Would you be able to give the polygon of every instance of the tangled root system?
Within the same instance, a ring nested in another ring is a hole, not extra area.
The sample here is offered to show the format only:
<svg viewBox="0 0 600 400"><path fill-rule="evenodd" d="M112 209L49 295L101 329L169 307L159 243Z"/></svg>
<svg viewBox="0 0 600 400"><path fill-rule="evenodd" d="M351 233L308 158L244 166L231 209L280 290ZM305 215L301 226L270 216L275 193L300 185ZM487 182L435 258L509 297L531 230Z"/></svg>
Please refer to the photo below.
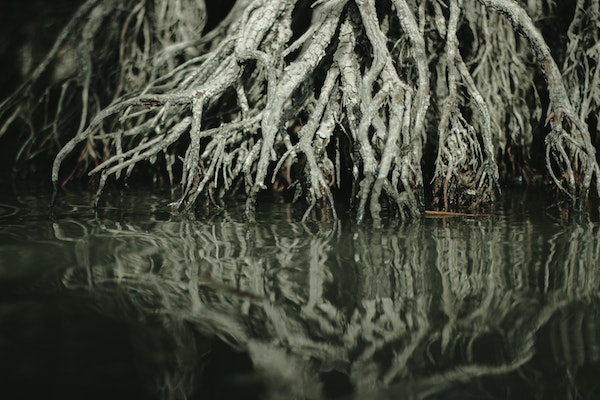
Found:
<svg viewBox="0 0 600 400"><path fill-rule="evenodd" d="M45 58L13 95L0 105L1 136L16 119L26 120L34 134L25 145L28 154L50 149L56 153L51 178L56 186L82 171L99 177L98 196L109 178L124 179L139 165L156 164L171 183L181 189L176 207L189 208L201 201L217 202L238 192L246 195L248 216L252 216L258 193L267 188L306 201L306 217L316 208L335 216L337 199L350 198L359 222L367 215L378 219L383 209L406 219L420 215L425 205L425 192L432 193L433 202L443 210L489 203L497 195L504 163L522 163L529 158L536 126L546 123L545 164L555 185L575 201L600 191L599 169L591 134L598 131L598 111L600 106L599 39L600 14L597 0L577 0L567 36L561 68L533 19L553 14L558 7L553 0L237 0L225 17L208 27L210 15L204 0L88 0L76 11ZM76 153L76 170L64 172L63 163ZM424 181L424 170L431 170L431 180ZM428 147L434 149L430 158L424 156ZM42 77L49 83L40 89Z"/></svg>

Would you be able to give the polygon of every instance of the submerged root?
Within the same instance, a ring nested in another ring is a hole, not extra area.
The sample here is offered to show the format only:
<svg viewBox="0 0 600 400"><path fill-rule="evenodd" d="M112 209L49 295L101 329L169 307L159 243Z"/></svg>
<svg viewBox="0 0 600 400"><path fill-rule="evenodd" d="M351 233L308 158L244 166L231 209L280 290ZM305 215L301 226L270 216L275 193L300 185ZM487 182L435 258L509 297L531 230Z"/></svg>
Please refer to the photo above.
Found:
<svg viewBox="0 0 600 400"><path fill-rule="evenodd" d="M88 0L75 14L48 55L23 86L0 106L1 134L20 116L34 127L38 117L53 121L48 129L37 131L29 147L61 144L52 169L52 180L57 187L66 160L79 151L78 169L100 177L98 197L111 177L122 179L131 175L137 165L157 164L164 175L182 190L176 208L191 208L200 201L216 202L241 191L247 197L247 214L252 219L258 194L269 187L276 192L291 192L306 202L306 219L314 208L328 209L334 219L337 199L351 199L359 222L369 215L377 220L384 211L405 219L419 216L424 208L423 156L426 146L437 146L432 189L434 199L444 211L454 207L477 206L493 201L499 186L498 157L516 147L526 155L531 144L533 121L541 118L541 106L526 59L532 53L547 82L550 104L547 121L552 129L546 140L546 164L557 186L574 198L585 198L593 184L600 189L597 159L585 121L598 107L597 45L588 51L573 44L585 19L581 10L587 1L579 0L570 31L570 45L565 70L566 82L583 90L569 92L546 43L523 7L511 0L429 0L420 2L361 0L306 1L300 0L238 0L217 27L204 31L208 13L203 0L130 2ZM62 90L52 112L32 96L35 85L69 49L80 54L70 73L56 79ZM568 66L586 51L586 77ZM65 135L73 108L80 111L74 136ZM541 1L527 4L535 9L544 7ZM583 101L581 113L570 104Z"/></svg>

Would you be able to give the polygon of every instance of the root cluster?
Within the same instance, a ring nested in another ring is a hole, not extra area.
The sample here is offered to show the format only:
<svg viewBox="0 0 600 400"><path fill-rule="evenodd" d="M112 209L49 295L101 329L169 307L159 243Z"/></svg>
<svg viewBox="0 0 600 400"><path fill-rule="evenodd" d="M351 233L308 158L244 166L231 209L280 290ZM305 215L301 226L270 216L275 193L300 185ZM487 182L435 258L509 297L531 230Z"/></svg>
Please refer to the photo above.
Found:
<svg viewBox="0 0 600 400"><path fill-rule="evenodd" d="M600 191L598 164L590 132L597 132L600 102L598 29L600 18L597 1L577 0L561 72L545 40L531 18L553 13L554 1L476 0L238 0L215 28L206 29L208 15L204 0L152 1L88 0L78 9L46 57L20 88L0 105L1 135L17 118L27 121L33 133L25 153L59 148L51 172L55 186L66 182L80 170L99 177L98 196L109 178L129 177L137 166L157 164L161 175L182 190L174 206L187 209L201 201L217 202L238 192L246 195L248 216L252 216L258 193L267 188L307 202L306 217L315 209L323 210L335 217L337 200L351 198L358 222L368 215L377 219L384 210L405 219L420 215L425 206L424 192L432 191L434 203L445 210L488 203L498 192L502 162L522 164L510 170L519 175L529 157L535 127L545 115L549 130L545 141L546 165L555 185L575 200L587 199L589 190ZM75 171L64 172L62 166L71 155L78 154ZM535 80L536 70L544 75L547 94L540 92ZM39 81L52 77L40 96ZM424 170L432 170L432 181L424 181ZM434 149L431 161L425 155L427 147ZM57 65L71 65L56 74Z"/></svg>

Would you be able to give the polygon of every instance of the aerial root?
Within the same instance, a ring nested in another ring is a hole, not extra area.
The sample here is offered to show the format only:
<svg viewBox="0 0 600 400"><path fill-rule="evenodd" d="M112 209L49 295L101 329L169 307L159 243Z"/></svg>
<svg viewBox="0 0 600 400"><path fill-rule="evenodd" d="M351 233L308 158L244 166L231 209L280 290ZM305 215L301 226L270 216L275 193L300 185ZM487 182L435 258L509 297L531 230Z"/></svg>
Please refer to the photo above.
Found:
<svg viewBox="0 0 600 400"><path fill-rule="evenodd" d="M587 126L583 120L575 114L561 73L552 56L550 49L524 9L516 3L509 0L477 0L490 9L495 10L507 18L513 26L528 42L539 66L547 81L550 103L546 123L550 123L551 131L546 140L546 165L557 187L574 199L584 200L588 194L594 174L596 178L596 194L600 196L600 171ZM550 155L554 155L560 174L555 173ZM566 189L562 182L566 182Z"/></svg>
<svg viewBox="0 0 600 400"><path fill-rule="evenodd" d="M444 211L448 211L452 204L464 204L470 206L475 206L492 200L498 177L491 134L491 120L488 108L463 60L458 48L457 30L463 1L451 0L449 17L447 24L443 29L446 35L446 49L445 60L448 94L444 100L441 118L438 127L439 142L434 181L434 190L439 193L438 197L442 204ZM464 101L459 92L459 83L464 85L471 103L464 105L472 107L476 117L474 121L480 128L479 136L472 123L468 121L461 111L460 104ZM478 136L483 144L482 150Z"/></svg>
<svg viewBox="0 0 600 400"><path fill-rule="evenodd" d="M313 2L309 15L297 15L300 0L237 0L229 15L215 28L198 37L207 20L205 1L175 2L129 0L125 2L89 0L75 14L48 55L24 86L0 106L0 137L17 118L30 118L45 102L33 102L29 90L69 43L76 43L79 73L63 77L56 109L52 111L51 140L37 141L45 146L62 143L52 167L52 182L58 188L61 168L70 155L79 151L79 168L99 177L98 198L110 178L126 179L143 163L156 164L180 190L175 207L189 209L202 200L217 203L238 191L247 197L246 214L252 220L258 194L269 187L301 198L306 202L305 220L317 209L329 210L334 219L338 193L348 194L359 222L369 217L377 220L388 212L404 220L417 217L424 211L423 155L425 146L436 146L432 190L437 205L447 211L454 207L475 207L492 201L499 190L500 168L505 154L519 154L526 160L533 136L532 127L542 116L534 80L526 62L531 51L547 82L550 104L547 121L551 129L546 141L546 166L556 185L574 199L586 197L593 183L600 192L599 170L586 119L598 109L600 80L600 45L583 50L573 44L582 25L600 22L593 0L578 0L570 30L564 81L583 90L568 92L548 47L526 11L515 0L456 0L409 2L405 0L334 0ZM61 119L76 99L78 134L66 137ZM110 92L103 87L102 70L113 68L116 58L120 64ZM296 18L311 18L304 32L296 32ZM471 43L458 46L462 30L472 35ZM590 44L598 40L597 31L584 36ZM583 75L573 63L582 60ZM110 57L112 48L118 48L118 57ZM571 105L582 104L576 113Z"/></svg>

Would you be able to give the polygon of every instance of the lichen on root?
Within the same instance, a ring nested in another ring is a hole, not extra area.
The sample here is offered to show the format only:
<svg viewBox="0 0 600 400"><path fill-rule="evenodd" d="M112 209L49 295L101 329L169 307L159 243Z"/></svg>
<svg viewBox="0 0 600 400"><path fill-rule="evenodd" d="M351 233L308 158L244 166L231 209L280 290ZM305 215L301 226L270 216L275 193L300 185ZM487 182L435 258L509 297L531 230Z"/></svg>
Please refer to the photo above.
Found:
<svg viewBox="0 0 600 400"><path fill-rule="evenodd" d="M598 163L586 120L599 109L597 31L584 33L584 20L600 21L599 13L585 14L586 0L579 0L569 32L564 79L547 44L529 15L549 10L550 1L478 0L238 0L218 26L206 30L207 10L204 0L105 1L88 0L78 9L47 56L20 89L0 105L1 135L18 117L28 121L37 138L26 146L60 146L52 168L52 181L58 186L73 175L62 172L64 161L78 152L77 168L99 176L98 197L109 179L131 175L136 165L159 164L164 175L182 190L175 206L189 209L200 201L217 202L240 191L247 197L247 214L252 218L258 194L268 187L306 201L305 219L315 208L336 216L336 200L350 197L359 222L367 216L378 219L384 209L406 220L421 215L425 206L424 192L431 190L436 204L443 210L492 202L499 190L499 157L516 145L526 156L532 143L532 124L542 119L542 104L529 63L532 59L545 78L549 104L545 118L551 129L546 138L546 165L555 185L574 199L587 199L589 190L600 191ZM36 99L37 82L69 51L77 53L75 69L53 83L61 89ZM424 152L427 146L436 148L432 182L424 182ZM75 108L80 111L74 136L66 133ZM40 113L46 121L45 130L36 125ZM582 70L574 62L581 57L586 61Z"/></svg>

